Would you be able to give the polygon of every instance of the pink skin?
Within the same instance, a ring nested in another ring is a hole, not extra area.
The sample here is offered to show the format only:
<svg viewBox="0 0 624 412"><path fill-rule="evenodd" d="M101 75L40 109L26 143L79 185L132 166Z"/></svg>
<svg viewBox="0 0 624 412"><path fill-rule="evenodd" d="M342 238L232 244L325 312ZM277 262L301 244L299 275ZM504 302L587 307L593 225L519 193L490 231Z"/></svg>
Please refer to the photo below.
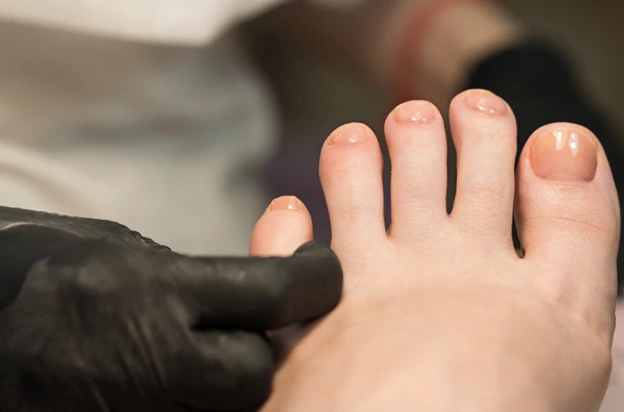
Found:
<svg viewBox="0 0 624 412"><path fill-rule="evenodd" d="M564 123L549 125L535 132L524 149L515 175L515 121L511 108L497 96L477 89L455 97L450 109L453 138L458 154L457 196L452 214L446 214L446 141L441 114L427 102L413 102L400 106L388 118L385 129L392 162L392 226L388 232L384 227L380 148L373 132L362 124L340 126L328 139L321 152L320 174L331 218L333 234L332 246L344 264L345 288L340 307L296 338L275 379L275 391L263 411L357 411L402 410L441 411L597 411L608 383L615 310L615 261L619 236L619 205L606 157L596 137L586 128ZM252 238L251 254L288 254L312 236L312 223L305 208L274 208L259 220ZM511 242L511 213L515 214L525 255L519 258ZM286 197L273 205L300 204Z"/></svg>

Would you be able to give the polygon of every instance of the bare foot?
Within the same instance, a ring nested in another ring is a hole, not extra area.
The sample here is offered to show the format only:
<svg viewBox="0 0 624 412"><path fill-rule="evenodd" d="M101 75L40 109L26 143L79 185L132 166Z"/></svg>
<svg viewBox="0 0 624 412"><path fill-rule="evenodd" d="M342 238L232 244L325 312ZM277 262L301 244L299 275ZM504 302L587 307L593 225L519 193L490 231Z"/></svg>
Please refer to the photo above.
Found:
<svg viewBox="0 0 624 412"><path fill-rule="evenodd" d="M624 403L624 299L620 299L617 304L616 310L617 320L617 325L613 343L613 364L611 378L603 404L601 405L600 412L620 412Z"/></svg>
<svg viewBox="0 0 624 412"><path fill-rule="evenodd" d="M277 374L274 393L262 411L506 411L597 411L609 380L616 290L616 262L620 214L615 188L604 152L595 136L583 127L561 123L539 128L527 143L514 178L516 143L515 118L506 103L489 92L472 90L455 97L450 110L453 137L458 153L458 190L452 214L446 213L446 143L443 121L438 111L428 102L410 102L398 107L386 120L386 134L392 161L392 225L389 231L384 227L380 148L373 132L364 125L350 124L339 128L327 139L321 154L320 174L330 213L333 235L332 247L342 260L346 280L343 299L337 310L321 321L295 345ZM295 210L276 207L261 218L252 237L252 254L289 254L311 235L311 219L301 204ZM512 213L514 209L525 256L518 257L511 240ZM277 206L289 203L289 198L281 198Z"/></svg>

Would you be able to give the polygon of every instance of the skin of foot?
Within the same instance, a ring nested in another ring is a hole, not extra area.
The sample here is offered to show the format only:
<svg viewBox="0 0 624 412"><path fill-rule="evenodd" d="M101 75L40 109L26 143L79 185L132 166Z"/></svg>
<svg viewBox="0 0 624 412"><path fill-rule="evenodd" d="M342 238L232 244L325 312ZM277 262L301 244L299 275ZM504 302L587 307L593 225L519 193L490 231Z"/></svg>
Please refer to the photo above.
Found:
<svg viewBox="0 0 624 412"><path fill-rule="evenodd" d="M617 303L616 311L617 325L613 343L613 363L611 377L608 390L600 410L600 412L620 412L624 403L624 325L621 324L624 322L624 299L620 298Z"/></svg>
<svg viewBox="0 0 624 412"><path fill-rule="evenodd" d="M428 101L411 101L396 108L386 120L385 131L392 164L391 195L392 224L388 230L383 220L382 157L377 139L368 127L350 123L332 132L321 150L320 175L332 224L332 246L343 264L345 282L342 302L334 312L296 335L291 331L276 334L275 339L290 338L290 346L275 378L274 393L261 411L348 411L577 412L598 411L609 380L616 294L616 258L619 235L619 206L608 162L596 136L581 126L565 123L546 125L531 136L514 171L516 148L515 118L510 107L496 95L482 90L469 90L454 98L449 111L453 138L458 154L458 175L455 202L451 213L446 213L447 153L444 124L439 111ZM286 255L312 237L312 223L304 205L295 198L277 198L257 223L249 249L253 255ZM521 257L513 246L511 231L514 214L523 250Z"/></svg>

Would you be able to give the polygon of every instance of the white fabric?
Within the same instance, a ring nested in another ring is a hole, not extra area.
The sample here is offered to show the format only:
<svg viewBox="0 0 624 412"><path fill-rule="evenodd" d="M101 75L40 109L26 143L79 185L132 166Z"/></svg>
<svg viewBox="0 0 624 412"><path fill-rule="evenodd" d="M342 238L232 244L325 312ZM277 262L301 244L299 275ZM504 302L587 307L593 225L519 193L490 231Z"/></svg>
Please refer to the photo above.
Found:
<svg viewBox="0 0 624 412"><path fill-rule="evenodd" d="M0 15L15 21L34 23L126 38L163 43L194 44L204 44L210 42L220 33L231 25L269 7L282 3L288 0L2 0L0 4Z"/></svg>
<svg viewBox="0 0 624 412"><path fill-rule="evenodd" d="M0 26L0 204L77 215L105 218L119 221L179 250L191 253L245 253L250 232L269 199L263 191L259 171L266 158L271 155L277 130L274 104L262 81L252 69L232 38L224 38L204 50L159 47L117 42L28 27Z"/></svg>
<svg viewBox="0 0 624 412"><path fill-rule="evenodd" d="M130 39L168 44L207 44L221 33L240 21L247 19L271 7L277 6L290 0L1 0L0 5L0 18L21 22L32 23ZM362 0L309 0L319 4L329 6L344 5L351 6L362 2Z"/></svg>
<svg viewBox="0 0 624 412"><path fill-rule="evenodd" d="M191 253L244 254L252 227L270 199L263 189L260 170L274 150L277 118L271 95L238 46L235 37L223 33L239 21L251 17L286 0L0 0L0 204L118 221L180 251ZM203 48L173 46L206 43Z"/></svg>

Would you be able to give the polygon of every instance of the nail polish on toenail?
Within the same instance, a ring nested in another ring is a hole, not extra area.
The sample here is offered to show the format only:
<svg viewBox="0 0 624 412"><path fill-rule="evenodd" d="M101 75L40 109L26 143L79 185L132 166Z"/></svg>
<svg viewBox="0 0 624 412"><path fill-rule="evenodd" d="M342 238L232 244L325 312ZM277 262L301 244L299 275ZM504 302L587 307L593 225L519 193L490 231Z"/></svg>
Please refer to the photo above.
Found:
<svg viewBox="0 0 624 412"><path fill-rule="evenodd" d="M274 199L270 204L268 209L269 211L288 210L296 211L302 209L302 203L297 197L293 196L285 196Z"/></svg>
<svg viewBox="0 0 624 412"><path fill-rule="evenodd" d="M436 110L434 105L426 101L411 101L399 105L393 112L394 119L399 123L426 123L431 121L435 116Z"/></svg>
<svg viewBox="0 0 624 412"><path fill-rule="evenodd" d="M328 144L350 144L363 142L367 140L369 132L364 126L358 125L348 125L340 128L333 132L330 136L327 141Z"/></svg>
<svg viewBox="0 0 624 412"><path fill-rule="evenodd" d="M462 99L465 105L471 109L490 115L504 115L507 111L507 105L501 98L490 92L485 90L472 90L465 94Z"/></svg>
<svg viewBox="0 0 624 412"><path fill-rule="evenodd" d="M574 182L581 181L589 182L593 179L597 165L596 147L594 141L582 132L575 130L558 128L544 131L538 137L531 150L531 160L533 169L536 175L547 180Z"/></svg>

